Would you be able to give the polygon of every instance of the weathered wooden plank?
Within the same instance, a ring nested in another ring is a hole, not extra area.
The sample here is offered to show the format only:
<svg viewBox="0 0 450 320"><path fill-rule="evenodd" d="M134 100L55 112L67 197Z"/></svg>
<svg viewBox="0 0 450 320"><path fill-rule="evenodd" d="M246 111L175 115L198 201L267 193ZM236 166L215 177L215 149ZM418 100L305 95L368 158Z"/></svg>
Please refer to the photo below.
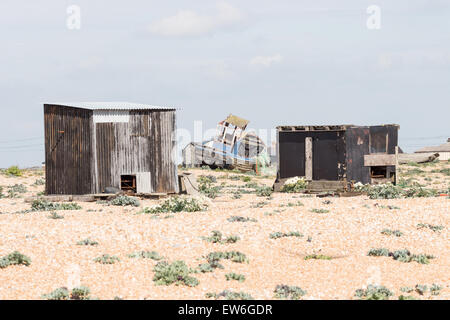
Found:
<svg viewBox="0 0 450 320"><path fill-rule="evenodd" d="M369 155L364 155L364 166L395 166L397 162L396 155L394 154L367 154Z"/></svg>
<svg viewBox="0 0 450 320"><path fill-rule="evenodd" d="M312 137L306 137L305 140L305 176L306 180L312 180L313 178L313 150Z"/></svg>

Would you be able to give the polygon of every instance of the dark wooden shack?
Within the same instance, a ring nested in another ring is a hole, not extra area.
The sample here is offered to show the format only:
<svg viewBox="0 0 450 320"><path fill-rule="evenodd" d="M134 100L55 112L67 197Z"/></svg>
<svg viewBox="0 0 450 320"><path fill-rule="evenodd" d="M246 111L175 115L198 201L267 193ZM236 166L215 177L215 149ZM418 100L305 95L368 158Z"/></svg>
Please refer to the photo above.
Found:
<svg viewBox="0 0 450 320"><path fill-rule="evenodd" d="M370 183L377 183L390 181L395 183L398 148L398 125L365 126L343 125L319 126L277 126L278 153L278 168L277 183L282 182L288 178L297 176L304 177L310 181L341 181L346 187L355 182Z"/></svg>
<svg viewBox="0 0 450 320"><path fill-rule="evenodd" d="M178 181L175 154L175 140L176 118L175 109L123 102L111 103L95 102L97 103L78 103L44 104L45 138L46 195L78 195L103 193L108 186L136 193L174 193L178 191Z"/></svg>

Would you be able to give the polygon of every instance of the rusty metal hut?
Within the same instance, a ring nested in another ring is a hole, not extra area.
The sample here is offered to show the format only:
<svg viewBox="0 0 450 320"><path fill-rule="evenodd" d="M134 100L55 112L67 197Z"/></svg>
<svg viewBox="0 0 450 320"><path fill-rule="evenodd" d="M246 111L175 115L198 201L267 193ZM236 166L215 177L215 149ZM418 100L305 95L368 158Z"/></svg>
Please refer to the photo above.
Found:
<svg viewBox="0 0 450 320"><path fill-rule="evenodd" d="M45 159L46 181L45 191L47 195L79 195L104 193L106 188L111 187L134 193L174 193L178 191L177 165L174 156L175 145L176 113L175 108L161 107L125 102L84 102L80 103L62 103L44 104L45 140Z"/></svg>
<svg viewBox="0 0 450 320"><path fill-rule="evenodd" d="M279 189L287 178L298 176L304 177L319 189L348 188L353 182L370 183L395 182L398 150L398 125L365 126L343 125L317 126L277 126L278 164L278 171L275 189Z"/></svg>

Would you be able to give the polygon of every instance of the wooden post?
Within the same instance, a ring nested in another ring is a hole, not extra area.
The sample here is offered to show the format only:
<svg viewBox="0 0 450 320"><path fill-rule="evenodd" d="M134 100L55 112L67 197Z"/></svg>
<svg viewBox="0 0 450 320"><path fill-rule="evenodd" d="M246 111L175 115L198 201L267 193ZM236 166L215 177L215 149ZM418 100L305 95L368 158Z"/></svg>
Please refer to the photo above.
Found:
<svg viewBox="0 0 450 320"><path fill-rule="evenodd" d="M305 140L305 176L306 180L312 180L313 178L313 166L312 155L313 151L312 144L312 137L307 137Z"/></svg>
<svg viewBox="0 0 450 320"><path fill-rule="evenodd" d="M398 172L399 166L398 153L399 149L398 146L395 146L395 176L394 184L397 185L398 181Z"/></svg>

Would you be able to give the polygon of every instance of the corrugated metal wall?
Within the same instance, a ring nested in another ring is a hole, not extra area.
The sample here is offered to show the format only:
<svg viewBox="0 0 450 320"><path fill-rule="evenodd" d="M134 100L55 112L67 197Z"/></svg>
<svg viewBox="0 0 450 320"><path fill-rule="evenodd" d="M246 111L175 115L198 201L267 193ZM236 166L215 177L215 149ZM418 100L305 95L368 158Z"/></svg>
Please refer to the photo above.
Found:
<svg viewBox="0 0 450 320"><path fill-rule="evenodd" d="M89 110L60 106L44 105L46 148L46 194L79 194L102 193L106 187L115 187L120 188L121 175L137 175L138 192L149 193L159 192L164 193L176 193L178 188L177 168L175 158L175 144L176 116L174 110L141 110L129 111L129 122L125 122L122 113L116 122L116 116L109 117L108 112L102 112L101 117L94 119L93 111ZM64 131L63 135L58 131Z"/></svg>
<svg viewBox="0 0 450 320"><path fill-rule="evenodd" d="M95 123L97 169L96 181L98 181L96 192L101 193L105 187L120 187L120 181L121 175L136 175L139 192L149 193L160 192L172 193L177 191L177 169L175 159L171 156L175 146L174 134L175 128L175 111L143 111L130 111L130 123ZM144 181L141 179L149 179Z"/></svg>
<svg viewBox="0 0 450 320"><path fill-rule="evenodd" d="M82 109L49 105L44 105L45 137L45 144L46 156L45 160L46 178L46 194L84 194L91 193L91 163L92 153L90 132L92 127L91 122L92 111Z"/></svg>

